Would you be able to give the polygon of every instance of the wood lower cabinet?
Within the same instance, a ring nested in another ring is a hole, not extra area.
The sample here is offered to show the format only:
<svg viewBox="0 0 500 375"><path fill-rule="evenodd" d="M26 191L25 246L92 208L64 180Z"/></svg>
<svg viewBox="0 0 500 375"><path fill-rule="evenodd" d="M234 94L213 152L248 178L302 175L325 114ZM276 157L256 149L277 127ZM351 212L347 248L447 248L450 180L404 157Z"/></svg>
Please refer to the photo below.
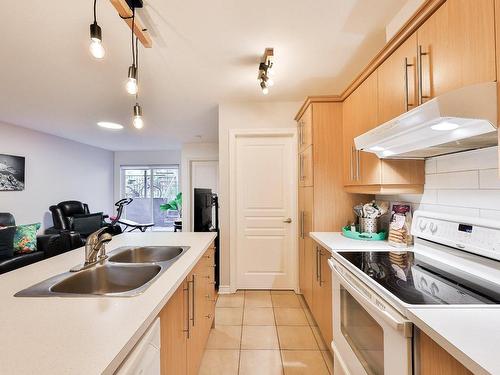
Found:
<svg viewBox="0 0 500 375"><path fill-rule="evenodd" d="M444 349L422 331L418 331L418 342L417 349L418 367L417 375L472 375L473 373L466 368Z"/></svg>
<svg viewBox="0 0 500 375"><path fill-rule="evenodd" d="M180 286L159 314L161 327L161 375L194 375L198 374L207 339L214 320L216 294L214 280L214 248L210 247Z"/></svg>
<svg viewBox="0 0 500 375"><path fill-rule="evenodd" d="M328 260L331 255L327 250L323 249L320 245L314 244L314 267L313 282L312 313L321 332L322 336L329 348L333 338L333 332L332 321L333 317L332 306L332 278L331 271L328 264Z"/></svg>
<svg viewBox="0 0 500 375"><path fill-rule="evenodd" d="M302 293L307 303L311 306L312 302L312 239L308 236L313 227L313 187L299 187L299 213L300 217L299 240L299 285Z"/></svg>

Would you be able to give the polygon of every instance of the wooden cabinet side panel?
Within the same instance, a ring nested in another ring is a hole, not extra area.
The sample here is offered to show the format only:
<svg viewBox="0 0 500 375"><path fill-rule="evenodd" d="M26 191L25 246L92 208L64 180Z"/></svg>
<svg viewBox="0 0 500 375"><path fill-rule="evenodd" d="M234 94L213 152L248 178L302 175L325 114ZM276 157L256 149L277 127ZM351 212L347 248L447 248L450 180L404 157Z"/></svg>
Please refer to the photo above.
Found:
<svg viewBox="0 0 500 375"><path fill-rule="evenodd" d="M312 294L313 273L314 265L314 257L313 240L310 238L305 238L304 243L304 277L303 282L301 288L302 293L309 307L312 307L312 301L313 303Z"/></svg>
<svg viewBox="0 0 500 375"><path fill-rule="evenodd" d="M328 264L328 260L330 256L329 252L325 250L322 250L321 255L321 293L323 304L321 319L321 323L318 322L320 330L326 344L330 349L333 336L333 323L332 316L333 318L332 303L332 279L331 270Z"/></svg>
<svg viewBox="0 0 500 375"><path fill-rule="evenodd" d="M422 160L383 160L381 164L382 166L382 184L388 184L386 185L395 184L395 185L402 184L408 184L423 185L425 182L425 162Z"/></svg>
<svg viewBox="0 0 500 375"><path fill-rule="evenodd" d="M161 375L182 375L187 373L187 338L185 330L188 323L187 319L186 300L187 297L185 291L187 287L185 281L172 296L159 315L161 328Z"/></svg>
<svg viewBox="0 0 500 375"><path fill-rule="evenodd" d="M301 135L301 139L299 139L299 151L302 152L313 143L313 139L312 116L312 106L310 105L305 111L301 118L300 117L299 123L300 129L298 130L302 133Z"/></svg>
<svg viewBox="0 0 500 375"><path fill-rule="evenodd" d="M419 361L420 375L471 375L474 374L467 369L444 349L424 333L420 330L419 335Z"/></svg>

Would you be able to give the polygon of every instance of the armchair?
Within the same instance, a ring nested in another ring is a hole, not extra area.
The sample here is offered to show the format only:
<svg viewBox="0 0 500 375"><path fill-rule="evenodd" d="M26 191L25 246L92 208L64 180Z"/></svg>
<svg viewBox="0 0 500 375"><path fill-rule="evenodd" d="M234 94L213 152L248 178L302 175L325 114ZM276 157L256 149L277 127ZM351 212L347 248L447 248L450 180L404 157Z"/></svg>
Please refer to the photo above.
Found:
<svg viewBox="0 0 500 375"><path fill-rule="evenodd" d="M54 223L53 227L46 229L45 233L50 234L58 234L62 231L74 230L80 233L80 236L85 240L88 235L103 227L108 227L108 233L114 235L122 233L120 226L111 224L104 221L107 216L100 213L91 214L88 205L79 201L70 200L61 202L59 204L50 206L49 210L51 211L53 222ZM79 223L77 228L75 227L77 222Z"/></svg>

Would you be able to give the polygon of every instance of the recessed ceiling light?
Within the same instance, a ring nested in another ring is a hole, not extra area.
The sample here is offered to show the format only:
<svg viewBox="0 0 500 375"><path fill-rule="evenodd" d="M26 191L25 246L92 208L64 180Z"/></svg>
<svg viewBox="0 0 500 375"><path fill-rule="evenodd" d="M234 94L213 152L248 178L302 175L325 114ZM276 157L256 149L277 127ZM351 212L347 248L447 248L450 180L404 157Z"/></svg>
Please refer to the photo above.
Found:
<svg viewBox="0 0 500 375"><path fill-rule="evenodd" d="M123 126L120 124L111 122L101 121L102 122L98 122L97 125L103 128L114 130L119 130L123 129Z"/></svg>

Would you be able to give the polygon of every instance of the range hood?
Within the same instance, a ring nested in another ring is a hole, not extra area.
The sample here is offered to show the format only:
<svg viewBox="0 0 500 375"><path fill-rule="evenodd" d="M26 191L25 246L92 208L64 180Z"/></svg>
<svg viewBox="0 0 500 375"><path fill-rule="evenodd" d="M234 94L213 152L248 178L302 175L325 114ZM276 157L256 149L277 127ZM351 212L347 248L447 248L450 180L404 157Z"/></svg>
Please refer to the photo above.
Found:
<svg viewBox="0 0 500 375"><path fill-rule="evenodd" d="M355 138L355 149L376 154L380 159L419 159L498 145L497 128L497 82L488 82L464 87L439 96Z"/></svg>

